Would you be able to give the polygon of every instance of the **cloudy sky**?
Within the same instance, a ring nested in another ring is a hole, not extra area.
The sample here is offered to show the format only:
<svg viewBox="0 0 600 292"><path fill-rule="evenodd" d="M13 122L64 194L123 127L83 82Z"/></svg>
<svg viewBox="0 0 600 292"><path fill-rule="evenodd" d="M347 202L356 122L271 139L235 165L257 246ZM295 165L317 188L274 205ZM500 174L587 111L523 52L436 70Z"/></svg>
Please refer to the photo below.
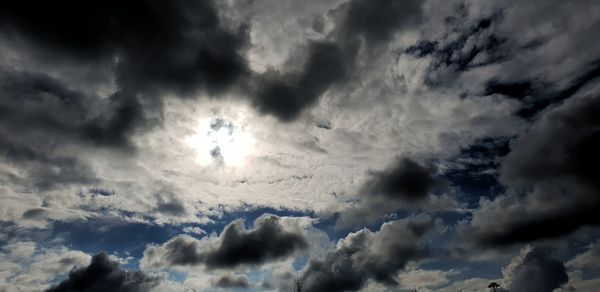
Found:
<svg viewBox="0 0 600 292"><path fill-rule="evenodd" d="M488 291L490 281L501 285L495 291L594 292L600 288L600 113L600 1L525 0L220 0L44 1L22 0L0 2L0 291L294 291L299 283L303 291Z"/></svg>

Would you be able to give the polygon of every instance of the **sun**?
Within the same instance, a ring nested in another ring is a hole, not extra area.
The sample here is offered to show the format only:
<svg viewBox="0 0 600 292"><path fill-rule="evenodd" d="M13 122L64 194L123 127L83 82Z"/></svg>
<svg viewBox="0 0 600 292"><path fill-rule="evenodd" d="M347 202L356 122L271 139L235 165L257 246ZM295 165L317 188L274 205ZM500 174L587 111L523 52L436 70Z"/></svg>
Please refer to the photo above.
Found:
<svg viewBox="0 0 600 292"><path fill-rule="evenodd" d="M244 166L247 156L251 154L254 148L255 140L251 134L245 130L243 119L234 120L219 116L214 117L200 119L194 134L190 135L185 138L185 143L195 151L197 155L196 160L199 164L204 165L216 164L220 165L236 167Z"/></svg>

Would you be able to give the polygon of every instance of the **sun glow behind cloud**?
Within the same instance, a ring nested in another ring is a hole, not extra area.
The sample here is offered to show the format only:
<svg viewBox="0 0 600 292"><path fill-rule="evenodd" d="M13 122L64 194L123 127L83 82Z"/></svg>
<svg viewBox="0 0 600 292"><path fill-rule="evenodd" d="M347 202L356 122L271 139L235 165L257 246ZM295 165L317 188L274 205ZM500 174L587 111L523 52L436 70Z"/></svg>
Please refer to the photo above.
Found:
<svg viewBox="0 0 600 292"><path fill-rule="evenodd" d="M220 116L206 117L199 119L198 124L194 134L185 137L185 143L197 153L196 162L204 166L214 164L220 164L231 167L240 167L244 165L247 158L253 151L256 140L246 129L245 122L245 116L241 114L233 118Z"/></svg>

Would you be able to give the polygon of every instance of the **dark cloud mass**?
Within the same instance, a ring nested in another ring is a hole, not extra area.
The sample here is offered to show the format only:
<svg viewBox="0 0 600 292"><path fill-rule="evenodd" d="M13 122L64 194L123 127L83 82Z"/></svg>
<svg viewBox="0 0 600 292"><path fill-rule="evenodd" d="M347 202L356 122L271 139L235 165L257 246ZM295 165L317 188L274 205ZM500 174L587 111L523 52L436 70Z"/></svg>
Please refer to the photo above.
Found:
<svg viewBox="0 0 600 292"><path fill-rule="evenodd" d="M386 214L396 212L410 207L417 208L427 208L432 204L432 200L436 200L436 193L446 189L447 183L442 178L438 176L436 167L432 165L423 165L409 158L397 158L386 170L380 171L370 171L369 178L358 191L358 203L353 207L342 212L340 219L337 223L338 227L344 227L373 222L386 216Z"/></svg>
<svg viewBox="0 0 600 292"><path fill-rule="evenodd" d="M104 291L127 292L142 292L149 291L154 288L160 283L160 279L155 277L149 276L142 272L138 271L127 271L122 269L117 262L113 261L103 252L92 257L91 264L87 267L78 269L73 271L69 274L68 278L56 286L45 291L50 292L77 292L81 291L98 292Z"/></svg>
<svg viewBox="0 0 600 292"><path fill-rule="evenodd" d="M306 49L308 53L305 61L297 72L284 73L270 71L259 79L255 96L254 103L260 111L274 115L285 121L293 120L299 116L304 109L314 104L324 92L336 84L349 80L353 72L357 70L357 55L362 42L364 48L372 49L391 39L395 33L406 27L417 22L421 16L421 2L409 0L404 1L384 0L369 1L361 0L353 0L341 5L337 9L339 14L333 31L326 37L326 41L318 41L310 42Z"/></svg>
<svg viewBox="0 0 600 292"><path fill-rule="evenodd" d="M444 184L442 180L436 177L436 169L432 166L424 166L408 158L400 158L397 162L386 170L379 172L375 171L371 173L371 180L368 181L361 192L367 196L380 196L391 200L408 201L421 200L425 198L431 193Z"/></svg>
<svg viewBox="0 0 600 292"><path fill-rule="evenodd" d="M189 96L204 88L210 93L220 93L239 79L247 71L245 60L239 53L246 43L245 31L230 32L224 29L212 1L147 1L141 0L124 2L118 1L91 1L85 2L64 0L51 2L19 1L4 2L0 6L1 31L5 38L27 42L31 46L65 62L80 63L88 66L114 62L117 91L110 97L107 112L97 112L81 95L64 88L61 84L46 77L40 81L27 76L27 83L6 82L18 91L35 90L37 94L47 93L62 101L56 105L59 111L44 111L36 120L47 123L42 127L72 132L74 126L78 136L103 144L121 144L127 142L127 135L136 128L150 122L149 113L160 110L162 103L158 97L166 93L174 93L180 96ZM26 119L28 115L17 112L12 120ZM67 111L69 106L76 108L67 115L60 115L60 111ZM33 107L37 104L34 99L29 101Z"/></svg>
<svg viewBox="0 0 600 292"><path fill-rule="evenodd" d="M476 212L471 231L476 231L468 237L475 237L478 242L488 245L505 245L561 236L572 232L583 226L598 225L600 220L597 210L600 205L600 178L596 169L600 162L597 150L600 146L600 120L597 114L600 109L600 100L596 94L580 96L568 101L552 110L542 117L529 132L517 139L511 146L512 150L503 161L500 173L500 181L516 194L503 195L492 202L485 202L481 209Z"/></svg>
<svg viewBox="0 0 600 292"><path fill-rule="evenodd" d="M247 277L243 276L228 275L224 275L220 277L214 282L215 287L226 288L233 288L246 289L250 287L250 285Z"/></svg>
<svg viewBox="0 0 600 292"><path fill-rule="evenodd" d="M543 249L530 247L527 247L522 250L520 255L513 260L510 265L503 270L504 276L504 281L508 283L507 287L510 292L528 292L532 291L547 292L551 292L567 283L568 277L564 264L550 256L549 251Z"/></svg>
<svg viewBox="0 0 600 292"><path fill-rule="evenodd" d="M335 250L329 253L322 259L312 259L309 263L304 275L307 291L323 292L348 291L358 290L370 279L389 285L397 285L396 273L404 268L409 261L418 261L429 254L429 249L422 244L422 238L436 228L436 223L430 216L420 215L396 221L390 221L382 225L379 231L375 232L365 229L350 234L339 242Z"/></svg>
<svg viewBox="0 0 600 292"><path fill-rule="evenodd" d="M282 225L280 217L265 215L257 219L254 223L254 228L247 230L242 220L237 220L226 226L218 240L212 245L206 242L202 242L188 236L180 236L176 237L162 246L148 249L144 253L151 263L157 261L157 265L196 265L203 264L207 267L213 269L231 268L242 265L257 265L270 261L284 258L299 250L307 248L308 244L304 236L300 233L288 230Z"/></svg>

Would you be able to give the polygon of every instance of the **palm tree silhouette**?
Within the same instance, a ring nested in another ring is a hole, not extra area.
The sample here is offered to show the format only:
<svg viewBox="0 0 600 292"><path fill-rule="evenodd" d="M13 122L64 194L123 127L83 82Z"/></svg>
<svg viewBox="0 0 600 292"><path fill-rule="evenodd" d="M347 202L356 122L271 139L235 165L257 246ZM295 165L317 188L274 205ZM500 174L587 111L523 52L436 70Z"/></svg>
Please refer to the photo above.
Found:
<svg viewBox="0 0 600 292"><path fill-rule="evenodd" d="M499 284L495 282L492 282L486 287L491 288L492 288L494 292L496 292L496 288L501 286Z"/></svg>

